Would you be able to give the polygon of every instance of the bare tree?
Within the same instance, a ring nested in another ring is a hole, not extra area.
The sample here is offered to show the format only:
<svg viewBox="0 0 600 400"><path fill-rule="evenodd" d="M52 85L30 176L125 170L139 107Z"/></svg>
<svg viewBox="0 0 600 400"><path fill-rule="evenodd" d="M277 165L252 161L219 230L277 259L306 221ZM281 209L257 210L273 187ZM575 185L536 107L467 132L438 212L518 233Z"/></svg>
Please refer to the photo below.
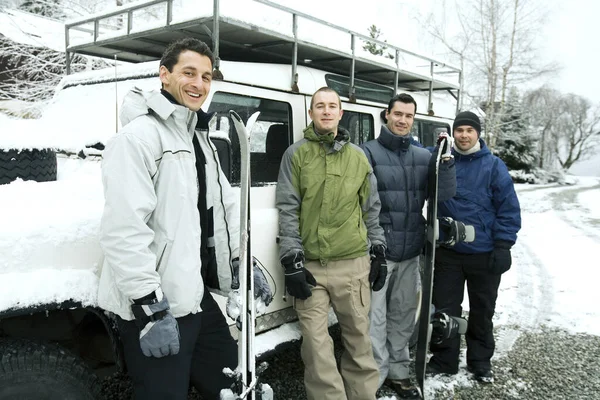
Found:
<svg viewBox="0 0 600 400"><path fill-rule="evenodd" d="M431 24L430 33L437 38L453 53L461 59L461 65L469 67L465 78L471 92L484 92L482 105L485 110L486 141L493 147L495 137L501 134L500 121L504 113L505 101L508 88L541 76L556 72L558 68L555 63L544 64L540 62L536 33L540 30L545 18L543 4L538 0L475 0L461 1L453 0L451 5L456 15L449 16L445 13L437 18L439 22ZM456 21L452 27L447 27L441 23L447 19Z"/></svg>
<svg viewBox="0 0 600 400"><path fill-rule="evenodd" d="M65 19L92 14L107 8L121 5L134 1L132 0L12 0L12 2L17 4L19 9L29 12L59 19ZM8 3L9 0L0 0Z"/></svg>
<svg viewBox="0 0 600 400"><path fill-rule="evenodd" d="M538 164L539 168L551 167L556 161L556 156L553 144L555 131L558 119L565 110L562 106L563 96L558 90L544 86L527 93L524 97L524 106L529 110L531 117L531 125L537 131L540 138L538 142L538 149L539 153Z"/></svg>
<svg viewBox="0 0 600 400"><path fill-rule="evenodd" d="M459 66L462 72L465 70L466 53L469 48L471 40L469 35L463 35L453 36L451 40L449 39L447 23L447 18L442 18L437 22L434 14L429 14L424 25L428 27L428 32L437 40L445 46L450 53L450 57L458 59ZM466 17L462 12L462 8L456 7L454 9L461 33L469 31L465 25ZM441 15L445 17L447 14L447 2L444 0L441 7ZM463 108L463 100L464 96L460 96L458 108L459 110ZM465 87L460 87L462 93Z"/></svg>
<svg viewBox="0 0 600 400"><path fill-rule="evenodd" d="M597 145L600 141L600 105L593 106L589 100L581 96L573 94L567 94L563 100L564 111L559 117L554 132L555 139L554 148L558 160L563 169L568 170L576 161L583 160L594 154Z"/></svg>
<svg viewBox="0 0 600 400"><path fill-rule="evenodd" d="M8 67L0 73L0 98L7 99L16 99L32 103L47 100L51 98L57 85L65 74L66 62L64 52L58 52L48 48L31 46L18 43L0 36L0 57ZM77 55L72 60L71 67L74 72L110 66L106 61Z"/></svg>
<svg viewBox="0 0 600 400"><path fill-rule="evenodd" d="M0 62L3 66L0 70L0 99L14 99L23 101L29 114L36 115L44 102L53 96L55 88L65 74L66 68L66 57L64 52L51 49L41 45L37 46L19 43L0 35ZM16 1L0 0L0 10L16 6L22 10L31 12L57 21L76 16L89 14L106 7L122 4L123 0L24 0ZM101 68L109 66L109 62L96 58L74 55L71 61L71 71L76 72Z"/></svg>

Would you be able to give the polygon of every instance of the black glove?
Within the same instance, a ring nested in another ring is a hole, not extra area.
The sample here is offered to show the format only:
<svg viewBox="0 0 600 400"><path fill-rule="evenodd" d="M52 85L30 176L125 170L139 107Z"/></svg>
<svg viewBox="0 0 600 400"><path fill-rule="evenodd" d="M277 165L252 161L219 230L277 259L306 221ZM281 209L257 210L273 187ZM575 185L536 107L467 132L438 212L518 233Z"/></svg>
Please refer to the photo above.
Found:
<svg viewBox="0 0 600 400"><path fill-rule="evenodd" d="M378 291L382 289L385 283L387 275L387 263L385 257L385 247L380 244L372 247L371 252L371 267L369 275L369 281L371 284L373 291Z"/></svg>
<svg viewBox="0 0 600 400"><path fill-rule="evenodd" d="M496 241L495 244L494 250L491 252L489 262L489 268L491 273L498 275L502 274L510 269L512 262L510 249L513 245L509 242L505 241Z"/></svg>
<svg viewBox="0 0 600 400"><path fill-rule="evenodd" d="M453 157L451 152L453 144L453 138L446 132L441 132L438 136L437 143L442 159L447 159Z"/></svg>
<svg viewBox="0 0 600 400"><path fill-rule="evenodd" d="M140 331L139 341L142 352L145 356L158 358L170 355L175 355L179 353L180 348L178 323L169 310L170 308L167 300L159 290L134 301L134 303L131 307L135 320L134 320Z"/></svg>
<svg viewBox="0 0 600 400"><path fill-rule="evenodd" d="M292 296L298 299L304 300L312 296L310 285L314 287L317 283L314 277L303 265L304 257L303 253L299 252L294 255L281 260L282 264L285 269L285 283L288 293Z"/></svg>

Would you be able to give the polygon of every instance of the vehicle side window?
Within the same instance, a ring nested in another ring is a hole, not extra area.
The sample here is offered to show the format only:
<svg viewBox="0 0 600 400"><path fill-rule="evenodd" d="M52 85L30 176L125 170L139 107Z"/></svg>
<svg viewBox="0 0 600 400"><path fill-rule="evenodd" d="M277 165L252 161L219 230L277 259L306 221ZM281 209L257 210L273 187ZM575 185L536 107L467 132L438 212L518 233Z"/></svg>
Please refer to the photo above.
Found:
<svg viewBox="0 0 600 400"><path fill-rule="evenodd" d="M350 132L350 141L358 145L374 138L374 123L373 116L370 114L344 110L340 124Z"/></svg>
<svg viewBox="0 0 600 400"><path fill-rule="evenodd" d="M419 143L423 144L422 130L421 127L421 121L415 120L413 123L411 130L409 134L414 138L416 138L419 142Z"/></svg>
<svg viewBox="0 0 600 400"><path fill-rule="evenodd" d="M425 121L420 121L422 128L420 139L421 143L426 147L436 146L436 144L439 133L444 132L450 133L450 125L437 122Z"/></svg>
<svg viewBox="0 0 600 400"><path fill-rule="evenodd" d="M259 115L252 127L250 132L251 168L251 178L252 186L262 186L268 183L276 182L283 153L291 143L292 122L292 114L291 105L287 102L223 92L216 92L213 97L208 112L216 112L217 116L211 120L211 136L215 132L221 132L227 134L231 143L232 152L230 184L239 186L240 180L240 150L239 141L228 110L234 110L239 114L245 124L258 111Z"/></svg>

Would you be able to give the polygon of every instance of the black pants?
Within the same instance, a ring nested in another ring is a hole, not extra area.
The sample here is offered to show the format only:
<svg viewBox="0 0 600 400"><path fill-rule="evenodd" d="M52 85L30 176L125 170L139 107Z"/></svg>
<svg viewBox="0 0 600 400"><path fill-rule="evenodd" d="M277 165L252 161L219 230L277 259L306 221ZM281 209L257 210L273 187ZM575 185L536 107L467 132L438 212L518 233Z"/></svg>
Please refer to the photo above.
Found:
<svg viewBox="0 0 600 400"><path fill-rule="evenodd" d="M144 356L139 345L139 330L134 322L116 318L124 348L125 361L134 387L134 400L186 400L190 383L195 387L205 400L219 399L219 393L221 389L230 387L233 381L222 373L223 368L228 367L234 371L237 366L237 345L231 335L225 319L213 297L206 289L201 305L203 312L178 318L180 337L180 351L177 355L158 358Z"/></svg>
<svg viewBox="0 0 600 400"><path fill-rule="evenodd" d="M493 333L493 318L501 275L490 274L488 267L489 253L475 254L471 255L458 253L445 248L439 248L436 252L435 269L433 291L433 303L438 310L443 310L453 316L461 316L465 282L466 282L470 308L466 335L467 351L467 365L478 368L491 368L490 360L494 353L495 345ZM430 345L433 356L430 361L438 370L449 373L456 373L458 369L460 346L460 336L446 340L438 345Z"/></svg>

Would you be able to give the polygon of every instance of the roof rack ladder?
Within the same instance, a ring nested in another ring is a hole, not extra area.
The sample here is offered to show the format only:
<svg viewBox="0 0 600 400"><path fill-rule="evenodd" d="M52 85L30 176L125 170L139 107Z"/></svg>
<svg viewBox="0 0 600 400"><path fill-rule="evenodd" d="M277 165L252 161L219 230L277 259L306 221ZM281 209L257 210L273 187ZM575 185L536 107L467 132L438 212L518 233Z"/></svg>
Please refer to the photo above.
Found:
<svg viewBox="0 0 600 400"><path fill-rule="evenodd" d="M398 95L399 81L399 69L400 57L400 53L399 49L395 49L395 59L396 69L395 73L394 90L394 95Z"/></svg>
<svg viewBox="0 0 600 400"><path fill-rule="evenodd" d="M166 26L170 26L172 21L173 9L173 0L167 0L167 17Z"/></svg>
<svg viewBox="0 0 600 400"><path fill-rule="evenodd" d="M459 71L459 89L457 90L456 107L456 113L457 115L462 108L462 100L463 80L463 76L462 71L463 70Z"/></svg>
<svg viewBox="0 0 600 400"><path fill-rule="evenodd" d="M433 106L433 102L432 98L433 90L434 69L434 62L430 60L430 79L429 83L428 104L428 115L434 116Z"/></svg>
<svg viewBox="0 0 600 400"><path fill-rule="evenodd" d="M298 58L297 60L298 53L298 49L297 18L297 14L293 13L292 17L293 19L293 34L294 40L292 54L292 71L291 88L292 92L299 93L298 80L297 68Z"/></svg>
<svg viewBox="0 0 600 400"><path fill-rule="evenodd" d="M213 70L213 79L218 80L223 80L223 75L220 69L219 43L220 37L220 32L219 28L220 16L219 0L213 0L213 31L212 36L213 48L213 52L215 63Z"/></svg>
<svg viewBox="0 0 600 400"><path fill-rule="evenodd" d="M71 52L68 51L69 45L69 28L66 24L65 27L65 53L66 71L66 75L70 75L71 69Z"/></svg>
<svg viewBox="0 0 600 400"><path fill-rule="evenodd" d="M348 96L350 102L352 103L356 103L355 88L354 82L355 74L355 61L356 57L355 52L355 35L351 33L351 45L352 57L351 61L350 80L350 84Z"/></svg>

